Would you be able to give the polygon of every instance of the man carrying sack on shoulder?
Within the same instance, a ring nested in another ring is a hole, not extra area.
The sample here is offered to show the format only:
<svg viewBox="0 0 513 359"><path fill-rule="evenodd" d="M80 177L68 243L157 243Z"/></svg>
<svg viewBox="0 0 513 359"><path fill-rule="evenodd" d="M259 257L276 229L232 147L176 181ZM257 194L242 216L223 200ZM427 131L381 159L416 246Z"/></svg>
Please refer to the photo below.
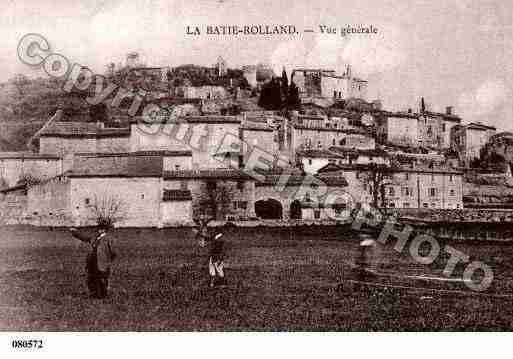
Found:
<svg viewBox="0 0 513 359"><path fill-rule="evenodd" d="M90 245L90 251L87 256L86 261L87 284L91 297L99 299L106 298L108 294L108 283L111 272L111 267L112 263L117 256L113 248L113 240L107 233L111 226L106 222L100 222L98 226L98 234L94 237L89 237L79 233L75 228L71 228L71 232L72 236Z"/></svg>

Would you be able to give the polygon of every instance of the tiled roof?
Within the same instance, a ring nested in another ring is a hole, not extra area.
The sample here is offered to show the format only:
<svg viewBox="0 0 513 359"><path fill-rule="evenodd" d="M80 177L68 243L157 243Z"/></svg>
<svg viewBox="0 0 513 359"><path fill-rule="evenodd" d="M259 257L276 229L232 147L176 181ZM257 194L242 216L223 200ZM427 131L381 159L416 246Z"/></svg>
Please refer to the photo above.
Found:
<svg viewBox="0 0 513 359"><path fill-rule="evenodd" d="M490 126L480 123L470 123L465 126L468 128L476 129L491 130L496 130L496 127Z"/></svg>
<svg viewBox="0 0 513 359"><path fill-rule="evenodd" d="M296 152L297 156L311 158L339 158L343 157L340 154L334 153L330 151L321 149L305 149L303 150L299 150Z"/></svg>
<svg viewBox="0 0 513 359"><path fill-rule="evenodd" d="M241 118L236 116L205 115L203 116L183 116L176 118L171 118L168 116L164 116L161 121L154 121L151 123L194 123L217 124L241 124ZM141 123L146 124L150 123L143 117L141 116L137 116L130 119L130 123L132 124Z"/></svg>
<svg viewBox="0 0 513 359"><path fill-rule="evenodd" d="M42 137L126 137L130 136L130 128L101 128L96 123L86 122L52 122L48 127L44 128L39 135Z"/></svg>
<svg viewBox="0 0 513 359"><path fill-rule="evenodd" d="M335 146L333 146L328 149L331 151L340 154L349 154L353 153L358 154L369 156L373 156L377 157L379 156L384 157L388 157L389 155L386 151L379 149L367 149L347 148Z"/></svg>
<svg viewBox="0 0 513 359"><path fill-rule="evenodd" d="M461 118L459 116L451 114L441 113L429 111L425 111L424 113L428 115L435 116L443 117L446 120L460 123L461 122Z"/></svg>
<svg viewBox="0 0 513 359"><path fill-rule="evenodd" d="M251 177L242 171L234 169L201 169L199 170L183 170L165 171L164 174L165 179L198 178L226 179L251 179Z"/></svg>
<svg viewBox="0 0 513 359"><path fill-rule="evenodd" d="M164 189L163 196L163 201L187 201L192 200L191 190L170 189Z"/></svg>
<svg viewBox="0 0 513 359"><path fill-rule="evenodd" d="M287 175L283 174L283 179L281 175L269 175L265 176L265 181L256 181L256 186L282 185L289 186L293 186L308 185L312 183L311 177L306 175L296 175L298 174ZM341 176L333 177L329 177L313 176L323 182L327 186L338 186L343 187L348 185L348 184L345 178Z"/></svg>
<svg viewBox="0 0 513 359"><path fill-rule="evenodd" d="M348 128L350 129L342 128L338 128L319 126L309 126L302 124L295 124L297 123L293 124L294 129L303 130L321 131L340 132L350 134L359 134L364 135L368 134L363 130L357 129Z"/></svg>
<svg viewBox="0 0 513 359"><path fill-rule="evenodd" d="M73 168L68 175L70 177L162 177L163 171L163 161L161 156L88 156L84 155L76 158Z"/></svg>
<svg viewBox="0 0 513 359"><path fill-rule="evenodd" d="M27 184L25 183L23 184L17 185L10 187L0 189L0 193L4 194L8 193L27 189Z"/></svg>
<svg viewBox="0 0 513 359"><path fill-rule="evenodd" d="M382 164L373 164L379 167L388 172L399 173L404 172L421 173L432 174L430 173L449 174L462 175L463 173L456 169L448 167L440 166L434 166L432 169L428 166L405 166L393 167ZM330 175L337 175L337 171L367 171L371 168L371 164L329 164L322 168L317 172L321 173L325 173Z"/></svg>
<svg viewBox="0 0 513 359"><path fill-rule="evenodd" d="M131 156L133 157L140 156L147 156L156 157L154 156L169 157L192 156L192 151L186 150L177 151L163 150L155 150L151 151L143 151L127 152L105 153L75 153L75 156L96 157L127 157Z"/></svg>
<svg viewBox="0 0 513 359"><path fill-rule="evenodd" d="M266 124L268 123L264 123L248 121L241 126L242 131L267 131L271 132L275 130L271 127Z"/></svg>
<svg viewBox="0 0 513 359"><path fill-rule="evenodd" d="M7 159L30 159L51 160L60 160L60 157L55 155L51 155L35 153L31 152L0 152L0 160Z"/></svg>

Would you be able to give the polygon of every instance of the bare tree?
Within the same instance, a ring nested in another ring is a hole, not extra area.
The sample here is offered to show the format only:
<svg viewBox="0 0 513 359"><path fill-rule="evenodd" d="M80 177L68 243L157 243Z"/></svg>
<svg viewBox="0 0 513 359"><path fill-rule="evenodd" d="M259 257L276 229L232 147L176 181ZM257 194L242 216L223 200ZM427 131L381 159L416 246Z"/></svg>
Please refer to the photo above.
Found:
<svg viewBox="0 0 513 359"><path fill-rule="evenodd" d="M385 165L372 163L367 166L367 168L358 173L358 177L364 184L367 190L372 197L372 206L376 208L384 206L385 200L385 189L387 185L391 183L392 175L392 167Z"/></svg>
<svg viewBox="0 0 513 359"><path fill-rule="evenodd" d="M205 221L218 220L225 219L227 215L232 214L232 208L231 206L233 198L233 193L227 184L221 183L214 180L210 180L205 183L205 189L201 191L193 208L193 217Z"/></svg>
<svg viewBox="0 0 513 359"><path fill-rule="evenodd" d="M95 220L98 225L106 225L111 226L123 218L125 214L125 202L118 196L106 194L99 196L95 195L90 207L90 209Z"/></svg>

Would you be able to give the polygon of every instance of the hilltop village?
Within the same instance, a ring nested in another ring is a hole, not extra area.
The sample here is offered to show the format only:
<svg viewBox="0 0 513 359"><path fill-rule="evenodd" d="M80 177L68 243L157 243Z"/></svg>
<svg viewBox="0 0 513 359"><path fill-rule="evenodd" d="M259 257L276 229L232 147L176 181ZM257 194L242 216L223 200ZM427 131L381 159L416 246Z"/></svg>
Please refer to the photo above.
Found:
<svg viewBox="0 0 513 359"><path fill-rule="evenodd" d="M444 112L433 112L422 97L407 111L385 110L379 100L367 99L368 82L358 77L348 65L342 74L331 69L295 68L278 76L266 65L245 66L240 69L230 69L221 57L212 67L189 65L174 67L148 67L139 63L138 54L130 53L124 66L109 65L105 77L127 90L127 98L94 106L58 108L27 141L26 151L0 152L0 219L3 223L48 226L85 226L94 224L98 213L115 217L117 227L163 227L189 224L199 217L209 216L218 220L332 222L347 220L354 209L366 206L403 210L462 211L469 209L508 209L513 207L513 191L510 164L513 153L513 135L482 123L466 123L448 106ZM142 110L153 104L153 112L140 110L134 115L128 114L132 95L145 92ZM84 99L84 89L72 89L66 97Z"/></svg>

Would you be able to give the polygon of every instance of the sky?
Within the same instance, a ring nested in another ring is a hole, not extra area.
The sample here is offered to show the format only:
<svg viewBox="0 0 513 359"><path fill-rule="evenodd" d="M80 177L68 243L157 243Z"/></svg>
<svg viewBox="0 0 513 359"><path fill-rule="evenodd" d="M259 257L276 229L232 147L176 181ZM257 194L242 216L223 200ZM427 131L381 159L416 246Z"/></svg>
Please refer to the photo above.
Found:
<svg viewBox="0 0 513 359"><path fill-rule="evenodd" d="M78 2L63 0L3 0L0 21L1 44L0 57L0 81L5 81L18 72L33 76L42 75L18 60L16 53L17 44L25 33L39 33L48 40L53 51L64 54L69 60L103 73L108 62L122 62L128 52L138 51L148 66L173 66L186 63L212 65L221 55L231 67L268 62L279 74L284 66L289 73L295 67L309 67L333 69L340 73L348 63L358 76L369 81L368 100L380 98L387 110L417 109L422 96L431 110L442 111L448 106L454 106L454 112L462 117L464 123L479 121L496 126L500 130L513 131L513 2L496 0L462 0L442 1L408 0L381 1L303 0L262 0L250 3L231 0L179 0L175 1L135 0L85 0ZM207 25L254 25L292 24L299 31L296 35L230 36L186 35L186 26L198 26L203 31ZM337 34L321 34L319 25L335 27L361 25L377 27L378 34L341 36ZM304 33L304 29L313 29L314 33Z"/></svg>

